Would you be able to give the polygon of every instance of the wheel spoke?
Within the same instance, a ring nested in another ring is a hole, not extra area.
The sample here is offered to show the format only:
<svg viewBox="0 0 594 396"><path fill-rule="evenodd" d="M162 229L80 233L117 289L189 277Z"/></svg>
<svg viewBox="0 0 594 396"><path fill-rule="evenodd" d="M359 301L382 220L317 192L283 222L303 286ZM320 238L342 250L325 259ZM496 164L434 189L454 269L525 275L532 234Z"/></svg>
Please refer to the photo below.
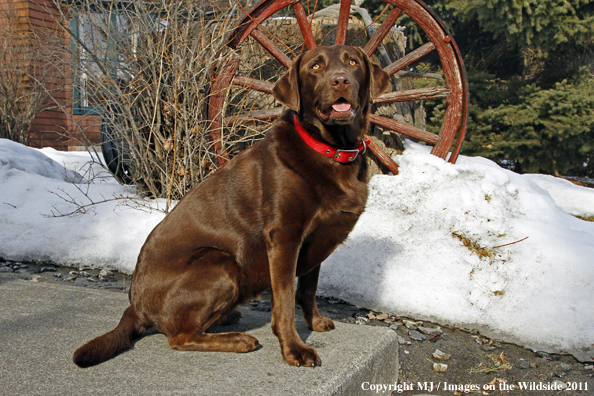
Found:
<svg viewBox="0 0 594 396"><path fill-rule="evenodd" d="M345 44L346 40L346 35L347 31L350 12L351 0L341 0L339 15L337 26L335 44Z"/></svg>
<svg viewBox="0 0 594 396"><path fill-rule="evenodd" d="M212 142L214 142L214 152L219 155L217 162L219 166L223 165L229 158L224 148L222 139L223 133L223 116L222 111L227 90L239 66L240 61L240 57L232 57L226 61L219 74L219 77L216 82L212 87L209 110L209 119L212 120L210 127L210 137Z"/></svg>
<svg viewBox="0 0 594 396"><path fill-rule="evenodd" d="M383 69L390 75L391 75L403 69L435 50L435 45L431 42L427 43L401 58L385 68Z"/></svg>
<svg viewBox="0 0 594 396"><path fill-rule="evenodd" d="M401 14L401 10L397 8L393 8L389 14L376 32L371 38L368 42L364 49L368 56L371 56L385 37L389 32Z"/></svg>
<svg viewBox="0 0 594 396"><path fill-rule="evenodd" d="M273 90L274 84L268 81L264 81L248 77L237 75L233 79L230 83L234 85L243 87L261 92L269 94L272 94Z"/></svg>
<svg viewBox="0 0 594 396"><path fill-rule="evenodd" d="M301 2L293 3L293 7L297 21L299 25L305 43L308 49L311 50L317 47L317 45L309 24L305 10Z"/></svg>
<svg viewBox="0 0 594 396"><path fill-rule="evenodd" d="M264 48L276 59L286 68L289 69L292 62L292 60L279 48L263 33L256 29L251 32L251 36Z"/></svg>
<svg viewBox="0 0 594 396"><path fill-rule="evenodd" d="M282 114L283 108L278 106L277 108L262 110L246 113L239 114L231 116L225 118L225 126L228 127L238 122L244 123L249 122L264 121L273 120L277 118Z"/></svg>
<svg viewBox="0 0 594 396"><path fill-rule="evenodd" d="M413 138L421 140L430 144L436 144L439 140L439 136L415 127L411 126L411 125L388 118L371 114L370 117L370 121L382 127L405 135Z"/></svg>
<svg viewBox="0 0 594 396"><path fill-rule="evenodd" d="M443 74L439 73L419 73L407 71L402 71L402 70L396 73L398 77L403 78L401 77L422 78L437 79L441 80L445 80L445 78Z"/></svg>
<svg viewBox="0 0 594 396"><path fill-rule="evenodd" d="M368 147L379 160L395 175L397 175L399 167L392 159L384 150L384 149L373 140L369 136L365 135L365 139L369 141Z"/></svg>
<svg viewBox="0 0 594 396"><path fill-rule="evenodd" d="M266 0L256 5L249 11L244 9L240 2L238 3L242 10L247 15L237 22L237 27L231 36L228 44L230 48L236 49L249 35L267 19L279 10L292 4L297 0Z"/></svg>
<svg viewBox="0 0 594 396"><path fill-rule="evenodd" d="M374 103L383 103L402 102L423 100L441 98L447 97L451 93L451 89L445 86L438 86L436 87L432 87L390 92L382 95L374 99Z"/></svg>

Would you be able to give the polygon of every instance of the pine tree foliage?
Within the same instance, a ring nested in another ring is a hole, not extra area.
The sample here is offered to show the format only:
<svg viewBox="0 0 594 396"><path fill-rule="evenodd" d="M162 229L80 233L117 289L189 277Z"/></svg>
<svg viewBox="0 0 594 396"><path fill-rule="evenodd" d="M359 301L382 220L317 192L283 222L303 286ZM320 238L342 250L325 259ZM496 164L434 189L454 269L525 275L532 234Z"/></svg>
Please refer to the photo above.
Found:
<svg viewBox="0 0 594 396"><path fill-rule="evenodd" d="M592 175L594 170L594 79L588 76L573 82L566 80L557 83L550 89L543 90L534 83L520 87L514 94L514 103L504 104L472 114L473 127L476 132L470 135L465 147L478 154L491 157L514 166L515 170L522 172L539 172L557 175L587 174ZM485 92L497 86L497 81L491 81Z"/></svg>
<svg viewBox="0 0 594 396"><path fill-rule="evenodd" d="M594 176L594 2L583 0L446 0L433 2L432 6L439 12L453 31L465 60L469 75L471 105L467 137L463 147L463 153L492 158L520 172L536 172L563 175ZM436 105L429 119L438 125L443 109Z"/></svg>
<svg viewBox="0 0 594 396"><path fill-rule="evenodd" d="M522 48L534 47L540 50L550 51L556 49L564 43L573 42L579 45L586 45L591 44L594 38L594 4L589 0L452 0L446 2L446 9L451 10L463 21L476 20L484 30L494 34L495 38L503 39Z"/></svg>

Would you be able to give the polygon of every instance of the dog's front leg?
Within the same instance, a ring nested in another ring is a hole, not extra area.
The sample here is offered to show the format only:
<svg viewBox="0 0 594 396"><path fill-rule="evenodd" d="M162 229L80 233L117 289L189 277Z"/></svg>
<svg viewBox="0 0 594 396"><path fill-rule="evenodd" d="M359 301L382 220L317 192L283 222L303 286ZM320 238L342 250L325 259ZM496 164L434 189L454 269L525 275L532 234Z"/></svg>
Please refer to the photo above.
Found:
<svg viewBox="0 0 594 396"><path fill-rule="evenodd" d="M270 270L272 297L272 314L271 325L273 333L278 337L284 359L288 364L296 366L321 366L321 360L315 350L307 345L300 339L295 326L295 281L297 260L301 243L301 236L293 234L285 229L267 233L267 246Z"/></svg>
<svg viewBox="0 0 594 396"><path fill-rule="evenodd" d="M296 302L300 305L304 319L309 329L321 332L332 330L336 327L330 318L323 316L319 313L316 301L316 294L320 268L320 264L306 274L299 277L298 282L296 298Z"/></svg>

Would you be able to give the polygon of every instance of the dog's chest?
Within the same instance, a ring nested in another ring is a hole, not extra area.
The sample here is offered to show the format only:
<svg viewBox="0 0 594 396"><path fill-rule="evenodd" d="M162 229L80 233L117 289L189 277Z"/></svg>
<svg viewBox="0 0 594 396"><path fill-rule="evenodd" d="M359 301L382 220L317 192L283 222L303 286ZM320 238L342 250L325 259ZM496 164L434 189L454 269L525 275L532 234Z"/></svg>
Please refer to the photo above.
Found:
<svg viewBox="0 0 594 396"><path fill-rule="evenodd" d="M358 180L353 176L341 183L337 183L334 189L328 189L328 194L323 200L319 210L320 221L328 220L331 221L345 213L349 213L361 215L364 211L368 195L368 190L367 183ZM323 191L320 196L324 196Z"/></svg>
<svg viewBox="0 0 594 396"><path fill-rule="evenodd" d="M296 273L297 276L307 273L313 268L318 265L323 261L333 252L335 248L345 240L355 225L364 209L365 200L352 197L343 201L339 201L328 207L322 207L313 218L301 248Z"/></svg>
<svg viewBox="0 0 594 396"><path fill-rule="evenodd" d="M359 217L364 211L367 198L367 187L365 183L358 182L344 189L341 194L335 196L322 203L316 212L310 224L309 229L306 233L310 240L325 240L331 243L341 243L348 235L356 223Z"/></svg>

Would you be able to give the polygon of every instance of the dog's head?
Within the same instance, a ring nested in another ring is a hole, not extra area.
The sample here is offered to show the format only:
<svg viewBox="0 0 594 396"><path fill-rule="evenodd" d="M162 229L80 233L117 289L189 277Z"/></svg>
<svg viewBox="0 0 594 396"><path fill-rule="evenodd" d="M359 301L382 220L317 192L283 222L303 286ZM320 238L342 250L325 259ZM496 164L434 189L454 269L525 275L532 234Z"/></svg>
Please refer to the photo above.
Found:
<svg viewBox="0 0 594 396"><path fill-rule="evenodd" d="M276 99L299 114L302 120L318 128L323 138L333 144L342 145L352 144L354 139L360 140L361 136L342 136L351 129L358 135L365 132L369 110L373 99L385 91L389 84L389 76L380 66L372 62L361 48L340 45L318 47L297 57L286 74L281 77L275 85L273 92Z"/></svg>

